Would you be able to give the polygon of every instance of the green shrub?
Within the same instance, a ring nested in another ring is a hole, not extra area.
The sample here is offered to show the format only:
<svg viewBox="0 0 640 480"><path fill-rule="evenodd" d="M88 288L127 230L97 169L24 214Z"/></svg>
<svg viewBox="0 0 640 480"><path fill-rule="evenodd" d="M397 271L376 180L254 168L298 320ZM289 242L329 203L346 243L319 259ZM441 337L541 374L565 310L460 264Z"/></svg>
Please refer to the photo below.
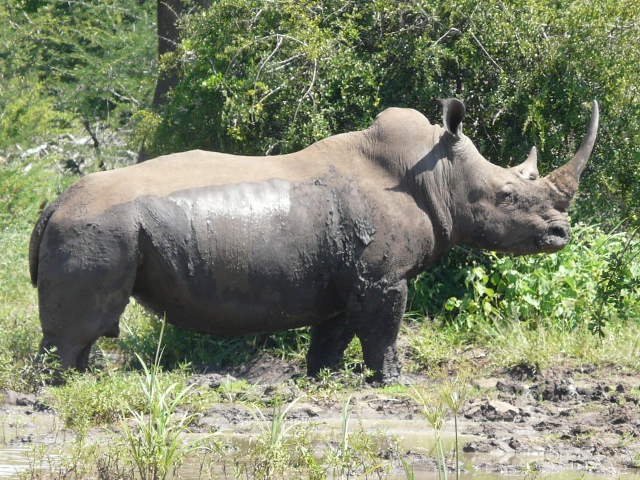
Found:
<svg viewBox="0 0 640 480"><path fill-rule="evenodd" d="M133 429L125 416L122 423L124 440L142 480L159 480L165 478L181 464L186 456L197 448L197 441L185 441L184 436L189 432L189 426L197 419L197 415L179 411L191 397L197 396L193 385L184 385L184 381L168 382L169 377L163 374L160 365L163 349L164 321L159 334L153 364L147 366L142 358L138 357L144 371L137 382L143 397L135 405L123 398L121 404L125 413L133 419Z"/></svg>
<svg viewBox="0 0 640 480"><path fill-rule="evenodd" d="M13 97L17 90L9 86L22 83L25 91L18 96L30 97L29 89L41 89L43 100L34 105L35 110L20 122L29 126L29 119L35 120L34 127L43 121L36 118L39 112L76 117L92 122L96 119L112 121L114 125L122 125L139 106L149 101L155 81L157 42L153 18L154 2L131 2L127 0L98 0L91 2L72 2L61 0L7 0L0 3L0 19L5 27L0 32L0 88L0 109L4 110L15 101ZM2 132L2 141L13 138L11 133Z"/></svg>
<svg viewBox="0 0 640 480"><path fill-rule="evenodd" d="M0 102L4 107L0 122L0 148L6 149L11 145L25 143L29 144L37 139L48 138L70 127L72 120L72 115L56 110L56 100L45 93L44 88L41 84L30 82L22 77L9 82L0 94Z"/></svg>
<svg viewBox="0 0 640 480"><path fill-rule="evenodd" d="M68 377L65 385L48 389L48 402L60 417L65 427L76 429L81 433L94 426L104 426L112 424L119 419L122 411L122 405L128 405L132 408L141 408L144 401L139 385L140 379L135 375L129 376L105 373L100 375L91 375L75 374Z"/></svg>
<svg viewBox="0 0 640 480"><path fill-rule="evenodd" d="M640 314L640 303L637 299L640 292L640 268L634 260L640 252L640 244L632 233L605 233L600 226L579 225L574 227L572 239L566 248L555 254L516 257L486 253L481 261L467 259L466 265L454 273L447 269L447 264L435 270L434 276L425 274L417 281L414 296L420 301L420 292L429 292L429 296L423 300L423 309L428 307L428 301L450 292L450 285L463 284L466 289L449 297L444 306L454 326L459 330L472 331L477 327L506 319L518 320L534 327L541 322L563 331L572 331L581 326L601 334L605 324L638 318ZM449 273L449 280L442 280L442 276Z"/></svg>

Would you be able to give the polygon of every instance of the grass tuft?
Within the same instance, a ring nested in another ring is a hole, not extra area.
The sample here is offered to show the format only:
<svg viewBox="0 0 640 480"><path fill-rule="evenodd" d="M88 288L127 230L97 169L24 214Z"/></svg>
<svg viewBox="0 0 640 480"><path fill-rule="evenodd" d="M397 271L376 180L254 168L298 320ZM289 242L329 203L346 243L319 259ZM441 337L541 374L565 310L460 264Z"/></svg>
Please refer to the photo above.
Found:
<svg viewBox="0 0 640 480"><path fill-rule="evenodd" d="M144 374L140 377L139 383L143 396L143 409L137 409L126 403L122 405L125 412L122 423L125 441L141 478L145 480L163 480L180 465L187 455L198 447L196 441L185 442L183 436L189 432L189 425L198 417L194 414L181 413L179 408L194 391L192 385L182 386L178 383L172 383L167 386L161 380L162 334L161 330L154 362L151 366L147 367L141 358L139 359L143 367ZM128 424L127 416L133 419L133 427Z"/></svg>

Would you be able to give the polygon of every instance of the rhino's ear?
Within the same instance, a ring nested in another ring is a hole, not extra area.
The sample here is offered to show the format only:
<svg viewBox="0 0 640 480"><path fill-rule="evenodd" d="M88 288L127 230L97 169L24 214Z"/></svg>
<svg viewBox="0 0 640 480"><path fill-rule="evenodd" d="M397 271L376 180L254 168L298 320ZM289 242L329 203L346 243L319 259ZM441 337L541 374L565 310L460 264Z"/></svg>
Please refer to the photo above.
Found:
<svg viewBox="0 0 640 480"><path fill-rule="evenodd" d="M460 100L453 98L448 99L443 99L439 100L443 107L443 121L446 131L457 139L462 136L462 121L466 112L464 104Z"/></svg>

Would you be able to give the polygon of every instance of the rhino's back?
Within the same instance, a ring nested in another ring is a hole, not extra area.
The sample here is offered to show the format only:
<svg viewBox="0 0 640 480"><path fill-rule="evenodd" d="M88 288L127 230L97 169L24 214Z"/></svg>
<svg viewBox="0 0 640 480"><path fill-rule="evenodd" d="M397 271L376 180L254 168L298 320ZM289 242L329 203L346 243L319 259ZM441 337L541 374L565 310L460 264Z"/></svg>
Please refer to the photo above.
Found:
<svg viewBox="0 0 640 480"><path fill-rule="evenodd" d="M176 192L212 186L263 182L274 178L296 183L325 178L333 172L358 178L362 187L374 191L396 188L403 174L431 148L441 129L433 126L419 113L410 109L391 108L381 113L372 126L367 130L336 135L317 142L301 151L286 155L259 157L243 156L196 150L166 155L133 166L88 175L75 184L59 207L56 216L70 217L81 211L97 213L118 204L130 202L139 197L149 195L166 197Z"/></svg>
<svg viewBox="0 0 640 480"><path fill-rule="evenodd" d="M297 159L290 156L274 157L245 157L196 150L163 156L143 163L119 169L90 174L78 181L66 194L58 215L71 215L80 207L87 211L99 212L119 204L131 202L138 197L152 195L162 197L166 197L176 192L209 186L262 181L272 178L278 178L295 181L322 174L326 167L324 162L304 161L304 155Z"/></svg>

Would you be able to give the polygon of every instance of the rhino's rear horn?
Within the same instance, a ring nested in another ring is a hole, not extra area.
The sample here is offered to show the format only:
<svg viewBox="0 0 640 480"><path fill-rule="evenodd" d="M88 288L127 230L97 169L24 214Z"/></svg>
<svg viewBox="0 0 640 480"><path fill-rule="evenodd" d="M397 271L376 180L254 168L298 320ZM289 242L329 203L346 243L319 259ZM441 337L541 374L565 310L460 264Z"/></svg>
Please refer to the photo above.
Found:
<svg viewBox="0 0 640 480"><path fill-rule="evenodd" d="M589 128L587 134L580 147L572 159L564 165L553 171L545 177L560 191L562 197L558 201L558 208L566 210L577 191L580 177L592 151L594 146L597 134L599 119L599 110L597 101L593 100L592 110Z"/></svg>
<svg viewBox="0 0 640 480"><path fill-rule="evenodd" d="M538 179L539 175L537 164L537 149L534 145L531 150L526 160L521 164L513 168L522 178L530 180L534 180Z"/></svg>

